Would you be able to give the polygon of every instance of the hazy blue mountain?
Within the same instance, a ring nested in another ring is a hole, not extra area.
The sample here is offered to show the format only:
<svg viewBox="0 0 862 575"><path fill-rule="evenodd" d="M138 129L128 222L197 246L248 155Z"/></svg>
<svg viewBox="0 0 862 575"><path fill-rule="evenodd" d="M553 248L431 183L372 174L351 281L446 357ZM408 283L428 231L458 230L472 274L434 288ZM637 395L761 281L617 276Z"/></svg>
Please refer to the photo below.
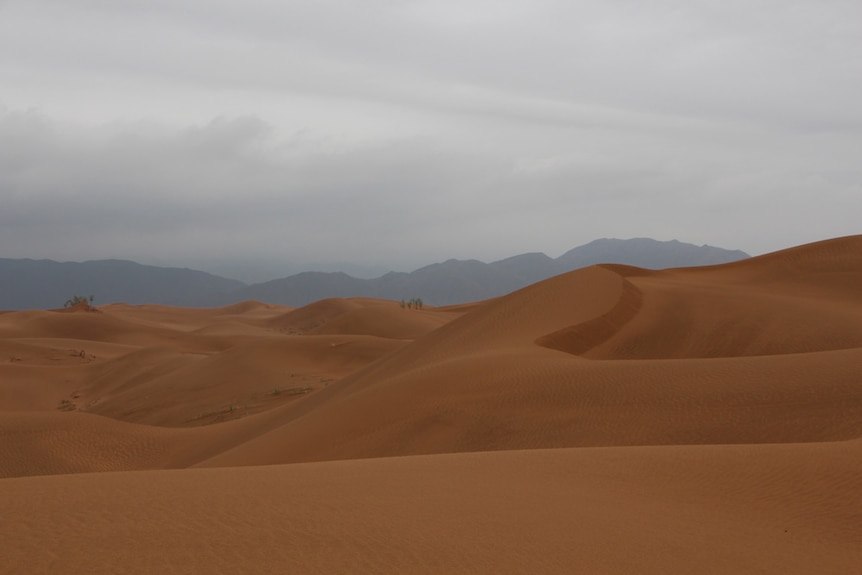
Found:
<svg viewBox="0 0 862 575"><path fill-rule="evenodd" d="M120 260L108 260L60 263L48 260L18 260L0 259L0 309L57 308L73 295L94 295L96 305L121 301L129 303L156 303L186 306L218 306L251 299L270 303L297 306L332 297L371 297L401 300L421 297L428 305L443 305L482 300L502 295L558 274L599 263L619 263L652 269L719 264L747 258L748 254L705 245L701 246L674 241L663 242L645 238L627 240L601 239L573 249L555 259L541 253L525 253L490 263L473 260L451 260L426 266L409 273L391 272L373 279L360 279L342 272L304 272L275 280L249 285L196 270L147 266Z"/></svg>
<svg viewBox="0 0 862 575"><path fill-rule="evenodd" d="M248 286L224 295L220 303L225 304L248 300L253 300L286 305L303 305L320 299L338 297L375 297L373 282L377 281L356 278L341 272L305 272L282 278Z"/></svg>
<svg viewBox="0 0 862 575"><path fill-rule="evenodd" d="M526 253L493 262L489 265L496 269L503 271L519 279L523 285L528 285L570 270L554 259L543 253Z"/></svg>
<svg viewBox="0 0 862 575"><path fill-rule="evenodd" d="M421 298L427 303L439 305L486 299L488 293L500 291L507 293L519 287L521 282L508 273L477 260L459 260L451 259L444 262L429 265L405 275L397 286L390 285L387 291L389 299L409 299L415 297Z"/></svg>
<svg viewBox="0 0 862 575"><path fill-rule="evenodd" d="M244 286L241 282L190 269L147 266L124 260L100 260L81 262L58 262L50 260L15 259L0 259L0 310L29 309L47 309L63 307L65 301L74 295L93 296L95 305L117 302L124 302L133 304L150 303L185 306L194 306Z"/></svg>
<svg viewBox="0 0 862 575"><path fill-rule="evenodd" d="M321 272L341 272L356 278L376 278L392 270L382 266L366 266L349 262L337 263L302 263L269 261L255 258L248 258L241 260L214 260L210 259L196 264L196 268L218 276L238 279L248 285L262 283L291 276L310 271Z"/></svg>
<svg viewBox="0 0 862 575"><path fill-rule="evenodd" d="M490 263L473 260L451 260L426 266L409 273L390 273L375 279L359 279L343 274L306 273L243 288L230 294L223 302L228 303L249 299L294 306L304 305L323 298L359 296L395 299L421 298L430 305L443 305L475 301L499 296L561 273L600 263L619 263L652 269L718 264L748 258L748 253L709 246L698 246L677 241L660 241L644 238L626 240L603 239L572 249L555 260L542 253L525 253Z"/></svg>
<svg viewBox="0 0 862 575"><path fill-rule="evenodd" d="M390 299L401 299L422 298L425 302L437 304L485 299L488 293L504 290L503 294L523 286L523 281L511 274L497 270L488 264L475 260L451 260L441 263L433 264L408 273L391 272L375 279L360 279L341 273L307 272L243 288L226 295L223 304L251 299L285 305L300 306L321 299L335 297L372 297Z"/></svg>
<svg viewBox="0 0 862 575"><path fill-rule="evenodd" d="M721 264L751 257L740 249L733 251L706 245L699 246L674 240L668 241L659 241L647 238L625 239L599 239L573 249L556 259L565 269L570 270L600 263L618 263L650 269L658 269Z"/></svg>

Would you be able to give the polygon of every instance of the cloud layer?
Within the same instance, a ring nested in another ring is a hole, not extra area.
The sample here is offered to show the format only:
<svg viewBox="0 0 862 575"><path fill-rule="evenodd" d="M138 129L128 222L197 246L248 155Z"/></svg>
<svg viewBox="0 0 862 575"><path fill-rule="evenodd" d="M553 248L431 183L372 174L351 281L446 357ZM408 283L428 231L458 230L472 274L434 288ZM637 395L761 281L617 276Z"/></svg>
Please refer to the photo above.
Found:
<svg viewBox="0 0 862 575"><path fill-rule="evenodd" d="M845 1L651 2L606 1L314 2L132 2L12 0L0 5L0 257L98 258L117 257L192 266L216 260L343 261L408 268L447 257L492 259L528 250L554 254L597 237L651 236L763 252L813 240L859 232L856 215L862 211L862 110L860 4Z"/></svg>

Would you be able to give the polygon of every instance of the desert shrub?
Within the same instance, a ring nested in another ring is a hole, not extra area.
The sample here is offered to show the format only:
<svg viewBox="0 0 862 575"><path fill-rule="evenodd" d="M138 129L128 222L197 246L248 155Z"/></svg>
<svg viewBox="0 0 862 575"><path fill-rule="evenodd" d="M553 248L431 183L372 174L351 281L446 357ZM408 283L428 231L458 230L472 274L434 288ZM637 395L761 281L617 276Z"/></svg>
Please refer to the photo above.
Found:
<svg viewBox="0 0 862 575"><path fill-rule="evenodd" d="M95 296L91 295L87 296L73 295L73 297L67 300L64 305L65 308L69 308L81 303L86 303L91 306Z"/></svg>
<svg viewBox="0 0 862 575"><path fill-rule="evenodd" d="M424 304L421 298L412 298L408 301L401 300L400 304L403 309L406 305L406 308L411 309L422 309Z"/></svg>

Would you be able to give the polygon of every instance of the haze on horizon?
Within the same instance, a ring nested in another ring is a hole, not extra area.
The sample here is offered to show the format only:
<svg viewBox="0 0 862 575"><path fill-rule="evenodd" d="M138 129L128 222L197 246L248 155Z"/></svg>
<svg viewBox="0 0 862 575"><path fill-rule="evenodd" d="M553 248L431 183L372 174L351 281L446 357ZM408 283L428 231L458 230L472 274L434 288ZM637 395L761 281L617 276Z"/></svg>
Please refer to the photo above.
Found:
<svg viewBox="0 0 862 575"><path fill-rule="evenodd" d="M857 70L862 51L862 4L842 1L651 2L519 0L393 1L103 2L95 0L0 0L0 256L76 260L114 258L201 268L232 262L347 262L372 268L409 269L451 257L491 260L533 250L555 255L599 237L675 239L759 254L816 240L857 233L862 203L862 77Z"/></svg>

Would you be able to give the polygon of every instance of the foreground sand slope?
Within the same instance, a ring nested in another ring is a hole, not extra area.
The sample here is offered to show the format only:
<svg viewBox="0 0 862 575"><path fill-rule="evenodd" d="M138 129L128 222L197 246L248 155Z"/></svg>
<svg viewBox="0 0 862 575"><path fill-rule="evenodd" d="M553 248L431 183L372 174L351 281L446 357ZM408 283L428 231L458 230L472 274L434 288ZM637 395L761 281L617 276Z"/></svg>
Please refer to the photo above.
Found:
<svg viewBox="0 0 862 575"><path fill-rule="evenodd" d="M860 441L842 443L537 450L462 454L222 469L87 474L3 480L0 492L0 547L3 551L3 572L122 573L586 573L609 574L722 573L840 574L857 572L862 557L862 499L859 495Z"/></svg>

